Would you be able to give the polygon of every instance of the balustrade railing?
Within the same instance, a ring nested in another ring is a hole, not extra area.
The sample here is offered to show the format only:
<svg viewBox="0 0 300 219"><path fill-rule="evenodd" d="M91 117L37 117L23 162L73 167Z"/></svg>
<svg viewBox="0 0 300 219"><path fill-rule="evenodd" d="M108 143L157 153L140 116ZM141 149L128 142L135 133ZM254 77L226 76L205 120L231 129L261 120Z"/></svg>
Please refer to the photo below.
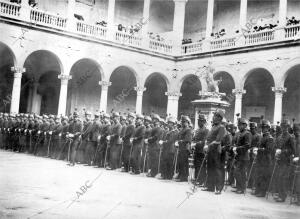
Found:
<svg viewBox="0 0 300 219"><path fill-rule="evenodd" d="M300 29L300 25L296 25L292 26L289 26L285 27L285 38L292 38L296 36L298 33L299 35Z"/></svg>
<svg viewBox="0 0 300 219"><path fill-rule="evenodd" d="M236 39L237 41L236 37L232 37L228 38L223 38L210 40L212 41L209 43L211 43L210 48L212 50L224 49L228 48L232 48L236 46Z"/></svg>
<svg viewBox="0 0 300 219"><path fill-rule="evenodd" d="M181 46L181 54L191 54L198 53L202 52L202 42L197 42L193 43L187 44Z"/></svg>
<svg viewBox="0 0 300 219"><path fill-rule="evenodd" d="M248 45L258 44L273 41L274 39L275 33L274 35L274 30L267 30L265 31L250 33L248 33L244 35L245 37L245 44Z"/></svg>
<svg viewBox="0 0 300 219"><path fill-rule="evenodd" d="M166 53L172 53L173 49L173 45L170 43L159 41L151 39L149 41L149 49L155 51Z"/></svg>
<svg viewBox="0 0 300 219"><path fill-rule="evenodd" d="M126 44L140 47L141 46L142 38L140 36L136 36L133 34L123 32L119 31L116 31L115 35L115 39L118 43L119 42L123 44Z"/></svg>
<svg viewBox="0 0 300 219"><path fill-rule="evenodd" d="M58 15L51 14L51 13L40 10L35 9L31 9L30 12L30 21L34 23L40 24L61 29L66 27L66 25L67 19L62 17Z"/></svg>
<svg viewBox="0 0 300 219"><path fill-rule="evenodd" d="M107 32L107 28L95 25L91 25L80 21L76 23L76 31L80 33L82 33L86 35L90 35L98 38L102 38L105 39L106 37Z"/></svg>
<svg viewBox="0 0 300 219"><path fill-rule="evenodd" d="M3 16L1 15L5 16L15 18L20 16L20 12L21 6L19 4L7 2L5 1L0 1L0 15Z"/></svg>

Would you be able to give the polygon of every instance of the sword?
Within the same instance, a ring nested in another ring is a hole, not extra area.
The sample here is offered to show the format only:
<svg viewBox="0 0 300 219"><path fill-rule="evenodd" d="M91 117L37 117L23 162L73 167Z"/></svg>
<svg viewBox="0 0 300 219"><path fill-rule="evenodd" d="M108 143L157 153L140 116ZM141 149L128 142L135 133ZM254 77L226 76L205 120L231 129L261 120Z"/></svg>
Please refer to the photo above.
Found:
<svg viewBox="0 0 300 219"><path fill-rule="evenodd" d="M231 164L230 169L228 172L228 176L230 177L232 171L235 161L235 159L237 155L235 152L234 155L233 160ZM224 192L225 192L228 186L229 185L225 185L224 188Z"/></svg>
<svg viewBox="0 0 300 219"><path fill-rule="evenodd" d="M50 155L50 145L52 137L52 134L50 134L49 141L48 142L47 153L47 157L51 156Z"/></svg>
<svg viewBox="0 0 300 219"><path fill-rule="evenodd" d="M268 188L266 194L266 199L268 199L269 192L270 188L271 187L275 172L277 165L277 160L276 158L274 167L272 173L272 174Z"/></svg>

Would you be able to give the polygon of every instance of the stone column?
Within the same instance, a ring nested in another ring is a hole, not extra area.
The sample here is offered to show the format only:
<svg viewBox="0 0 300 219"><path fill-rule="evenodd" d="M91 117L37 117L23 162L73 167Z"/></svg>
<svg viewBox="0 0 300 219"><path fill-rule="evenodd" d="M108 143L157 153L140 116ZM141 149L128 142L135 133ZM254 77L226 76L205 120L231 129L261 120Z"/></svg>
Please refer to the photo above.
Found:
<svg viewBox="0 0 300 219"><path fill-rule="evenodd" d="M27 103L27 110L25 111L30 112L32 111L33 94L33 83L30 83L29 86L29 91Z"/></svg>
<svg viewBox="0 0 300 219"><path fill-rule="evenodd" d="M281 27L285 27L286 25L287 9L287 0L280 0L279 3L279 26Z"/></svg>
<svg viewBox="0 0 300 219"><path fill-rule="evenodd" d="M213 30L213 20L214 4L214 0L208 0L207 13L206 30L206 38L210 38L211 36L211 34Z"/></svg>
<svg viewBox="0 0 300 219"><path fill-rule="evenodd" d="M76 18L74 16L76 4L76 1L74 0L68 0L67 13L67 29L70 31L75 31L76 29Z"/></svg>
<svg viewBox="0 0 300 219"><path fill-rule="evenodd" d="M187 0L173 0L175 4L174 12L173 27L173 41L174 51L176 54L180 54L181 50L182 40L184 36L184 30L185 12L185 8Z"/></svg>
<svg viewBox="0 0 300 219"><path fill-rule="evenodd" d="M283 95L286 91L287 89L283 87L272 87L272 91L275 92L275 98L274 115L274 121L273 119L274 124L277 124L277 122L281 122L282 116L282 99Z"/></svg>
<svg viewBox="0 0 300 219"><path fill-rule="evenodd" d="M247 18L247 1L249 0L241 0L240 5L240 16L239 20L240 18L239 22L240 28L239 27L240 31L242 28L246 28Z"/></svg>
<svg viewBox="0 0 300 219"><path fill-rule="evenodd" d="M108 9L107 26L107 38L110 40L114 40L114 36L116 29L114 21L115 13L115 0L109 0L108 5Z"/></svg>
<svg viewBox="0 0 300 219"><path fill-rule="evenodd" d="M286 26L287 6L287 0L280 0L279 3L279 23L278 27L276 27L274 35L275 39L275 40L280 41L284 39L285 37L285 31L284 27Z"/></svg>
<svg viewBox="0 0 300 219"><path fill-rule="evenodd" d="M143 92L147 89L144 87L136 87L133 89L135 89L137 93L136 106L136 113L138 114L142 114L142 108Z"/></svg>
<svg viewBox="0 0 300 219"><path fill-rule="evenodd" d="M101 91L100 107L100 111L102 111L106 112L107 106L107 100L108 92L108 88L111 84L111 82L105 81L100 81L99 84L102 88Z"/></svg>
<svg viewBox="0 0 300 219"><path fill-rule="evenodd" d="M147 48L149 47L149 43L148 30L150 19L150 10L151 0L144 0L143 14L143 18L140 22L142 21L141 33L142 37L142 43L143 47Z"/></svg>
<svg viewBox="0 0 300 219"><path fill-rule="evenodd" d="M20 95L21 89L21 85L22 73L24 73L26 71L25 68L11 67L11 70L14 74L14 78L12 92L11 101L10 112L13 113L19 113Z"/></svg>
<svg viewBox="0 0 300 219"><path fill-rule="evenodd" d="M22 20L25 21L29 22L30 20L30 8L31 8L28 3L28 1L24 0L22 2L21 0L20 7L21 5L20 11L20 15Z"/></svg>
<svg viewBox="0 0 300 219"><path fill-rule="evenodd" d="M58 75L58 77L61 81L61 84L59 100L58 110L57 114L60 115L65 115L66 111L67 101L68 81L73 78L72 77L71 75L67 75L62 74Z"/></svg>
<svg viewBox="0 0 300 219"><path fill-rule="evenodd" d="M206 31L206 33L205 40L203 41L202 48L204 52L210 51L210 48L211 34L213 30L213 18L214 4L214 0L208 0L207 11Z"/></svg>
<svg viewBox="0 0 300 219"><path fill-rule="evenodd" d="M169 114L177 119L178 115L178 105L179 97L183 95L179 92L175 91L171 92L167 92L164 94L168 96L167 115L168 114L169 116Z"/></svg>
<svg viewBox="0 0 300 219"><path fill-rule="evenodd" d="M232 93L235 94L235 103L234 120L235 125L237 122L237 118L236 114L239 113L241 117L242 111L242 97L244 93L245 95L246 91L247 90L239 89L234 89L233 88Z"/></svg>

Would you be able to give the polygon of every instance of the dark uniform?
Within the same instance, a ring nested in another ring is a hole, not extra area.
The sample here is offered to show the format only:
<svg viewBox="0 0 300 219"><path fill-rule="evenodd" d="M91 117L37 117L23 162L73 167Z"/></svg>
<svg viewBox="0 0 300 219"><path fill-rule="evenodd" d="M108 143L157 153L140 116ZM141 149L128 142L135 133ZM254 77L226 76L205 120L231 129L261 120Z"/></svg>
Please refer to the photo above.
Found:
<svg viewBox="0 0 300 219"><path fill-rule="evenodd" d="M138 174L141 172L140 168L141 158L142 160L142 155L141 155L144 142L144 138L145 132L146 129L144 125L140 124L139 123L135 129L135 132L133 136L133 140L132 145L133 143L132 159L131 163L132 165L133 173ZM137 118L142 119L141 117L137 116Z"/></svg>
<svg viewBox="0 0 300 219"><path fill-rule="evenodd" d="M195 172L195 176L197 180L197 184L198 183L201 185L205 183L206 175L206 166L204 162L201 171L201 173L199 173L200 167L202 163L205 156L203 149L205 145L205 141L206 141L209 130L204 126L201 128L199 128L197 129L193 138L193 142L195 142L196 143L195 148L194 160Z"/></svg>
<svg viewBox="0 0 300 219"><path fill-rule="evenodd" d="M178 174L179 172L178 179L180 181L186 181L188 180L189 170L188 172L189 166L188 160L191 147L192 135L192 131L190 127L182 127L178 134L178 142L179 146L178 159ZM184 117L183 115L182 120L187 120L189 123L190 125L190 121L188 117Z"/></svg>
<svg viewBox="0 0 300 219"><path fill-rule="evenodd" d="M118 120L118 119L115 118L115 122L111 127L110 139L109 144L110 144L109 163L109 169L114 169L118 168L119 163L119 159L121 150L121 140L120 136L121 136L122 127ZM119 118L119 115L115 113L113 116Z"/></svg>
<svg viewBox="0 0 300 219"><path fill-rule="evenodd" d="M207 158L207 190L210 191L215 191L216 187L217 191L221 191L223 186L222 183L222 174L221 153L221 144L213 144L209 146ZM226 131L225 127L221 124L215 124L211 129L211 130L208 135L207 140L207 144L209 144L213 142L213 141L220 142L221 142L223 138L225 135Z"/></svg>
<svg viewBox="0 0 300 219"><path fill-rule="evenodd" d="M281 152L280 153L276 152L276 156L278 167L278 181L278 186L279 200L276 201L285 201L285 200L287 196L287 192L290 187L289 186L289 175L291 168L290 163L291 165L292 156L295 155L295 137L288 133L288 129L280 135L278 139L279 147L277 150ZM282 123L281 125L288 125L283 123Z"/></svg>
<svg viewBox="0 0 300 219"><path fill-rule="evenodd" d="M249 160L249 156L248 149L250 148L251 142L251 133L245 129L239 133L236 146L236 159L234 175L236 179L236 182L237 192L245 192L246 188L246 182L247 178L246 173L247 163ZM241 119L240 118L239 123L247 125L247 121L245 119Z"/></svg>
<svg viewBox="0 0 300 219"><path fill-rule="evenodd" d="M76 160L77 152L80 147L80 145L82 141L81 136L83 128L82 120L81 122L80 119L75 116L74 120L75 120L69 128L69 133L70 133L74 136L70 137L72 138L71 151L71 159L70 161L71 165L75 165Z"/></svg>
<svg viewBox="0 0 300 219"><path fill-rule="evenodd" d="M134 134L135 128L133 124L130 124L126 126L125 134L123 138L123 146L122 161L125 173L126 172L128 172L130 167L130 160L131 156L132 144L130 141L130 140Z"/></svg>
<svg viewBox="0 0 300 219"><path fill-rule="evenodd" d="M158 166L159 148L159 143L158 143L161 138L161 137L163 130L159 126L157 123L156 125L151 131L151 133L148 139L148 162L150 173L148 172L147 176L155 177L158 172ZM157 118L159 122L159 116L156 115L156 120Z"/></svg>
<svg viewBox="0 0 300 219"><path fill-rule="evenodd" d="M257 151L256 164L257 164L255 182L255 195L259 196L260 197L264 197L266 194L268 187L271 175L271 153L273 149L274 143L274 139L271 135L269 131L265 131L267 132L263 133L262 139L259 146ZM269 122L264 120L262 122L262 126L269 127L270 127Z"/></svg>

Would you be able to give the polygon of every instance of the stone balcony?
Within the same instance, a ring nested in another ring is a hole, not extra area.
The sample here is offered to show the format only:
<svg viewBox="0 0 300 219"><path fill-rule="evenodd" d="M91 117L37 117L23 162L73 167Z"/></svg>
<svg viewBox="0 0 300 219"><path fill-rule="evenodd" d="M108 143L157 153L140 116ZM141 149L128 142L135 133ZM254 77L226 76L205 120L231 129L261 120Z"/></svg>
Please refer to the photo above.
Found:
<svg viewBox="0 0 300 219"><path fill-rule="evenodd" d="M201 55L201 53L209 53L222 51L230 49L237 49L245 47L268 45L271 44L285 42L292 42L300 39L300 25L291 26L258 32L250 33L238 34L231 36L226 36L219 39L206 39L202 41L183 45L175 45L170 41L164 42L142 37L139 33L133 34L112 30L98 25L90 24L75 19L73 20L68 20L68 19L49 12L47 12L29 7L24 8L19 4L11 3L6 1L0 0L0 18L3 20L8 20L12 22L21 22L25 25L35 26L37 28L43 28L53 32L60 31L66 34L74 34L84 38L96 40L102 42L112 43L118 45L125 46L142 50L146 52L156 53L156 54L182 58L189 55Z"/></svg>

